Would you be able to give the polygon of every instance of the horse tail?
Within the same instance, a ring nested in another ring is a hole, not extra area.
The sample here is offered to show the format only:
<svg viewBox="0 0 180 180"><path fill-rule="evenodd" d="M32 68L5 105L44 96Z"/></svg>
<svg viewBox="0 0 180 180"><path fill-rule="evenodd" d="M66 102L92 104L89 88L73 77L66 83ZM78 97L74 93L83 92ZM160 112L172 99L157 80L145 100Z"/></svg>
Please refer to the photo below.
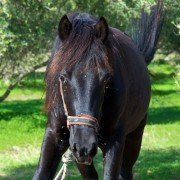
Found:
<svg viewBox="0 0 180 180"><path fill-rule="evenodd" d="M157 0L157 4L151 7L150 9L150 13L145 12L144 8L142 9L141 16L139 20L133 22L134 26L132 27L136 29L133 30L132 36L133 39L137 45L140 51L141 51L145 58L146 64L148 65L152 60L156 51L156 49L157 43L159 38L163 23L164 16L163 5L163 0Z"/></svg>

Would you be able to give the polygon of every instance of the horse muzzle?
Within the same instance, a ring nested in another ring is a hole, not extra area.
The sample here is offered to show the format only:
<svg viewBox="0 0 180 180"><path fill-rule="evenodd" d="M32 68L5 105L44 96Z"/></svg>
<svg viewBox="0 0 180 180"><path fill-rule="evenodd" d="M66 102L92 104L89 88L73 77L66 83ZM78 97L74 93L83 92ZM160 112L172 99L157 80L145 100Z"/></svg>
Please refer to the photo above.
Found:
<svg viewBox="0 0 180 180"><path fill-rule="evenodd" d="M78 164L91 165L92 163L92 158L89 156L82 157L78 157L74 156L75 159Z"/></svg>

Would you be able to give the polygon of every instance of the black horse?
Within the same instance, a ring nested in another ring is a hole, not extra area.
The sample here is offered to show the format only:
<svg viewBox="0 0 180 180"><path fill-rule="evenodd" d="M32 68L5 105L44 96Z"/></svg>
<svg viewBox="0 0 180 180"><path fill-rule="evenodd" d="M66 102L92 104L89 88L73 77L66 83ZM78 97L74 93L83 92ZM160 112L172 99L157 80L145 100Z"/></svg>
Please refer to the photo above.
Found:
<svg viewBox="0 0 180 180"><path fill-rule="evenodd" d="M135 33L136 40L134 41L124 33L117 29L108 26L106 20L102 17L98 19L91 15L86 13L75 13L64 15L60 21L58 31L58 35L56 39L51 58L46 71L46 82L47 86L46 97L46 109L48 116L47 128L44 137L38 168L33 179L43 180L50 179L54 177L62 155L70 147L76 160L77 166L84 179L98 179L98 175L93 164L93 158L97 151L97 147L100 147L103 153L104 161L104 180L129 179L133 179L132 168L138 157L140 150L143 132L146 122L151 90L149 76L147 66L152 60L162 24L162 2L159 0L157 5L152 8L150 15L143 12L139 24L136 35Z"/></svg>

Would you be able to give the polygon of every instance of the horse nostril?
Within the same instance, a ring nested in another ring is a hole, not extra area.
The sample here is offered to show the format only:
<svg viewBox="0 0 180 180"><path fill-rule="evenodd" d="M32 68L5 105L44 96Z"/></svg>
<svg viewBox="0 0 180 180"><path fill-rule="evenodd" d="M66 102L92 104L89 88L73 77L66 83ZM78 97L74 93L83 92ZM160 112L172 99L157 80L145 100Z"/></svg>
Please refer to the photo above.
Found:
<svg viewBox="0 0 180 180"><path fill-rule="evenodd" d="M97 150L97 145L98 144L94 143L93 142L90 154L95 155Z"/></svg>
<svg viewBox="0 0 180 180"><path fill-rule="evenodd" d="M77 151L77 143L74 143L73 146L72 150L75 152Z"/></svg>
<svg viewBox="0 0 180 180"><path fill-rule="evenodd" d="M96 149L97 148L97 144L95 143L92 144L92 149Z"/></svg>
<svg viewBox="0 0 180 180"><path fill-rule="evenodd" d="M86 147L84 150L84 155L87 156L88 154L88 149Z"/></svg>

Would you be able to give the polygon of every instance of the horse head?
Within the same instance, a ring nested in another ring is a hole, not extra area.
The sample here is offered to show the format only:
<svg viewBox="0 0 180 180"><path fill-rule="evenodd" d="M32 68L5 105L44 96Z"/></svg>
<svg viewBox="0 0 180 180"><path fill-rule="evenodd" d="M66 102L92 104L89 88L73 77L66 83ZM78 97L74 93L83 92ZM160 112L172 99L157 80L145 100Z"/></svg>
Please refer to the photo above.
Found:
<svg viewBox="0 0 180 180"><path fill-rule="evenodd" d="M69 141L72 152L78 163L86 164L90 164L97 151L97 140L98 128L101 117L101 111L106 87L111 74L111 67L108 60L105 44L108 34L108 26L105 19L101 18L97 21L89 18L88 14L78 14L76 19L74 17L72 23L66 15L63 16L59 24L59 36L62 41L61 52L59 58L61 64L61 68L59 77L61 97L62 97L64 109L67 117L67 123L70 133Z"/></svg>

